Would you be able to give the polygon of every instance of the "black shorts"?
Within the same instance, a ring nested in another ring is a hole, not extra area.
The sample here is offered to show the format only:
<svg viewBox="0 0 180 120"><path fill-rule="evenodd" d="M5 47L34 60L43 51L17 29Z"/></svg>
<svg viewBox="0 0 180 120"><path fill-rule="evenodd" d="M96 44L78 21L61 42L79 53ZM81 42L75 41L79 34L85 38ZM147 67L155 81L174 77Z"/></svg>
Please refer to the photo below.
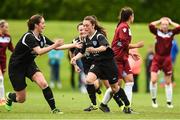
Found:
<svg viewBox="0 0 180 120"><path fill-rule="evenodd" d="M118 82L118 69L116 64L114 60L103 60L105 61L96 62L93 64L92 64L90 69L89 72L94 72L92 73L96 74L97 77L102 80L108 80L109 82L109 84L113 84L117 82Z"/></svg>
<svg viewBox="0 0 180 120"><path fill-rule="evenodd" d="M38 67L34 61L33 63L27 66L28 65L24 66L15 66L12 64L9 65L9 77L12 85L15 91L20 91L26 88L27 85L25 79L27 77L32 80L32 77L36 72L40 71Z"/></svg>
<svg viewBox="0 0 180 120"><path fill-rule="evenodd" d="M92 64L92 60L88 59L86 59L85 57L81 59L83 64L84 73L87 75Z"/></svg>

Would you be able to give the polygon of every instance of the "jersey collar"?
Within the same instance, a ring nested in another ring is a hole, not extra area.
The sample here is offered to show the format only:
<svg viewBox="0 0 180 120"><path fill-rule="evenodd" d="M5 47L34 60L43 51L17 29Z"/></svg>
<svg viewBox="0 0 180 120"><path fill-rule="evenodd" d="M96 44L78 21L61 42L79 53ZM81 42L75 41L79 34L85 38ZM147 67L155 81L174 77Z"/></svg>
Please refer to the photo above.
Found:
<svg viewBox="0 0 180 120"><path fill-rule="evenodd" d="M94 34L92 36L88 37L90 40L94 37L97 32L97 30L95 30Z"/></svg>

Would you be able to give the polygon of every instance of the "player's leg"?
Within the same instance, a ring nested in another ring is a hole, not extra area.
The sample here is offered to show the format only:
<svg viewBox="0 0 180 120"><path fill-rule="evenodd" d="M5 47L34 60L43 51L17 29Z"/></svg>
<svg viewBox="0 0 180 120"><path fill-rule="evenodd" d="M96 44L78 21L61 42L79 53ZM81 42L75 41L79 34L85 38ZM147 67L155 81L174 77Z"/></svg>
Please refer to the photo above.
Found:
<svg viewBox="0 0 180 120"><path fill-rule="evenodd" d="M56 108L55 101L52 90L51 89L48 85L47 81L45 79L43 74L39 71L37 72L35 72L32 77L32 80L36 82L37 84L42 90L44 96L51 109L52 113L58 113L62 114L62 112L58 109Z"/></svg>
<svg viewBox="0 0 180 120"><path fill-rule="evenodd" d="M1 64L0 65L0 106L3 105L5 105L5 97L4 92L5 94L4 85L4 77L3 76Z"/></svg>
<svg viewBox="0 0 180 120"><path fill-rule="evenodd" d="M173 90L171 78L173 76L169 75L165 75L164 77L165 81L165 89L167 104L168 109L169 108L173 108L172 101Z"/></svg>
<svg viewBox="0 0 180 120"><path fill-rule="evenodd" d="M91 105L87 108L83 110L85 111L89 111L96 110L98 109L96 99L96 91L94 83L95 82L97 78L96 74L92 72L88 72L86 79L86 82L87 86L86 84L88 94L91 101Z"/></svg>
<svg viewBox="0 0 180 120"><path fill-rule="evenodd" d="M158 107L157 100L156 101L157 97L157 82L158 76L157 72L151 72L151 76L150 87L150 92L152 100L152 107L157 108Z"/></svg>
<svg viewBox="0 0 180 120"><path fill-rule="evenodd" d="M134 74L126 74L128 75L124 76L125 85L124 90L127 96L130 103L131 105L132 101L132 96L133 92L132 89L134 84L133 75Z"/></svg>

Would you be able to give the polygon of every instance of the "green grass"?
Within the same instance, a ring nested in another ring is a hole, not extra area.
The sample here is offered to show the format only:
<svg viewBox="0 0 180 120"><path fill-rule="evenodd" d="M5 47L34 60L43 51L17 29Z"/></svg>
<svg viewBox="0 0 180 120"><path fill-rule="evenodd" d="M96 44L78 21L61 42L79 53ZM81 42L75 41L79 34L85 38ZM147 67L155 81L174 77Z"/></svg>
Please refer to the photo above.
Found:
<svg viewBox="0 0 180 120"><path fill-rule="evenodd" d="M138 80L139 84L139 93L133 95L133 109L141 114L126 115L121 112L120 111L113 100L109 104L112 112L109 114L105 114L100 111L87 113L82 110L90 104L87 94L80 94L77 87L73 91L70 85L70 67L69 62L67 58L67 51L64 51L65 53L64 59L62 61L61 73L61 78L63 86L62 90L53 89L58 107L60 107L64 113L63 115L52 115L46 102L43 97L41 91L35 83L33 83L29 80L27 80L28 87L27 88L27 101L23 104L14 104L12 112L7 112L4 107L0 107L0 119L44 119L105 119L180 119L180 107L179 102L180 94L179 96L180 88L180 78L179 74L180 68L180 60L178 55L177 62L175 68L175 78L177 86L174 89L173 102L174 100L174 109L167 109L166 107L164 89L159 88L158 92L158 96L159 108L154 110L151 106L151 99L149 94L145 94L145 82L144 63L142 66L142 71ZM77 22L51 21L47 21L46 25L46 29L44 34L48 37L52 39L57 37L64 38L65 43L70 43L72 39L76 37L77 33L76 28ZM154 37L151 33L150 35L147 24L135 24L131 26L132 30L133 37L132 44L140 40L145 40L145 47L140 49L140 52L143 58L145 57L147 50L148 45L154 43ZM17 42L27 29L26 25L26 21L16 21L12 20L14 21L9 21L10 31L14 44L18 43ZM47 81L49 81L50 70L48 64L48 59L47 55L42 55L44 56L37 57L36 61L39 67L46 77ZM111 43L116 25L116 23L104 23L103 21L102 25L106 28L108 34L109 42ZM5 78L5 85L6 91L12 91L12 87L9 81L8 76L6 71ZM180 35L176 36L177 40L180 40ZM7 52L8 58L9 58L11 52ZM76 80L76 86L78 85L77 78Z"/></svg>

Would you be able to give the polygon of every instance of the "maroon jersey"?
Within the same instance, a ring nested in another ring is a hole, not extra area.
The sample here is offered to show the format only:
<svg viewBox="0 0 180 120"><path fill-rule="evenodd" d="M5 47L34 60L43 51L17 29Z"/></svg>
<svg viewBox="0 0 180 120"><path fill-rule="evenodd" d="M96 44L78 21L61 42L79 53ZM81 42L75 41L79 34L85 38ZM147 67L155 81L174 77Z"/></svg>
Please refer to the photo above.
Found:
<svg viewBox="0 0 180 120"><path fill-rule="evenodd" d="M6 34L4 35L0 34L0 69L1 67L3 74L5 72L6 66L6 51L7 47L12 53L14 49L14 48L12 44L10 35Z"/></svg>
<svg viewBox="0 0 180 120"><path fill-rule="evenodd" d="M128 59L129 49L129 45L131 41L131 33L130 28L126 22L123 22L119 24L115 31L115 33L112 43L112 48L114 52L115 58L117 62L120 61L126 60Z"/></svg>
<svg viewBox="0 0 180 120"><path fill-rule="evenodd" d="M150 24L149 27L150 31L155 35L156 35L155 51L155 53L161 56L166 56L170 55L171 48L172 46L172 42L174 35L180 33L180 26L177 27L173 29L169 29L167 33L161 32L163 31L159 29L154 26L155 25Z"/></svg>

